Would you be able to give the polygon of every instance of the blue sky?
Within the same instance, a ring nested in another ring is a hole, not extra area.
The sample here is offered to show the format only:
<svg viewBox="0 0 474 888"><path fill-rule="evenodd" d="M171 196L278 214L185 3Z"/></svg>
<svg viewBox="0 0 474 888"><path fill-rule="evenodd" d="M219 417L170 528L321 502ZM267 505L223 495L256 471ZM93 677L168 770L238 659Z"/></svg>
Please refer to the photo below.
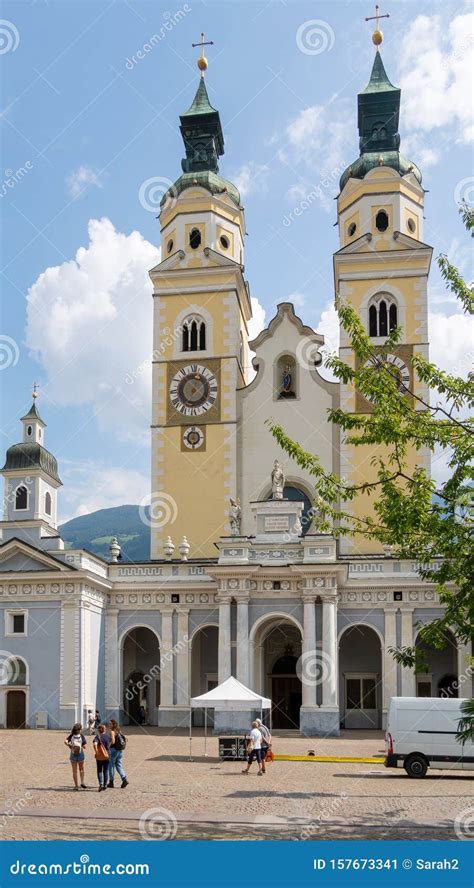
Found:
<svg viewBox="0 0 474 888"><path fill-rule="evenodd" d="M336 324L333 312L332 255L337 248L335 201L339 171L358 156L357 93L368 82L374 51L364 16L374 14L369 2L251 2L192 0L188 2L107 2L18 2L4 2L0 27L0 62L2 77L2 155L0 192L3 228L2 271L2 335L1 346L2 449L19 439L18 417L29 407L32 381L40 382L40 410L48 424L46 445L57 455L64 483L60 508L62 519L103 506L140 501L148 490L150 393L149 366L152 303L147 271L158 258L157 198L164 183L178 178L183 150L177 118L190 104L199 82L192 45L203 30L216 44L207 50L210 65L206 80L212 104L219 110L226 139L220 172L241 187L247 222L246 273L256 304L257 324L270 319L278 302L292 298L301 316L336 344ZM437 253L447 250L469 278L468 242L456 213L456 198L473 199L472 6L456 2L392 2L384 26L383 60L391 81L402 88L401 131L403 152L422 168L426 197L425 239ZM472 347L472 332L445 293L434 266L430 286L431 335L434 358L445 366L461 370ZM297 219L290 214L315 187L319 196Z"/></svg>

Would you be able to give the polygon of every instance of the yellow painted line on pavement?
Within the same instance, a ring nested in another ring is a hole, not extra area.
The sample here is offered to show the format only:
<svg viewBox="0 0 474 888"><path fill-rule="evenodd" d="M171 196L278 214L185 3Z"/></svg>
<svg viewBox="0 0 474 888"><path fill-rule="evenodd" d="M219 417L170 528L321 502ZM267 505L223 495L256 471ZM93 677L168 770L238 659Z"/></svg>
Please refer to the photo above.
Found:
<svg viewBox="0 0 474 888"><path fill-rule="evenodd" d="M298 761L321 762L348 762L376 764L384 764L385 759L382 757L357 757L341 756L291 755L275 754L275 760L284 761Z"/></svg>

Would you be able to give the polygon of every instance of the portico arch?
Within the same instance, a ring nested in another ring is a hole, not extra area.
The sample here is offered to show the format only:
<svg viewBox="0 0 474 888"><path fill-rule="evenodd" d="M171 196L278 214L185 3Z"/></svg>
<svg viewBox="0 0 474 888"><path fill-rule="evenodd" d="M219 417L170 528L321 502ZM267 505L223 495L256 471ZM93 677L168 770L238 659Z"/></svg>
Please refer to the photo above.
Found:
<svg viewBox="0 0 474 888"><path fill-rule="evenodd" d="M159 636L155 629L145 624L138 624L132 627L128 627L121 636L119 645L120 651L121 677L120 686L122 690L125 719L129 724L142 724L142 719L140 707L144 707L147 724L158 724L158 708L160 701L161 643Z"/></svg>
<svg viewBox="0 0 474 888"><path fill-rule="evenodd" d="M382 637L376 628L366 623L359 622L343 629L339 637L339 687L340 713L342 726L347 729L359 729L366 730L381 728L383 678Z"/></svg>
<svg viewBox="0 0 474 888"><path fill-rule="evenodd" d="M254 690L272 699L272 723L275 728L299 729L302 694L301 681L297 674L296 667L302 652L303 629L298 620L292 615L283 612L264 615L255 622L250 633L251 686Z"/></svg>
<svg viewBox="0 0 474 888"><path fill-rule="evenodd" d="M217 623L207 623L196 628L191 637L191 654L190 661L191 667L190 684L192 697L200 696L218 685L218 654L219 628ZM192 712L192 725L200 726L204 724L204 715L203 710L197 709ZM209 709L207 720L208 725L213 725L214 711Z"/></svg>

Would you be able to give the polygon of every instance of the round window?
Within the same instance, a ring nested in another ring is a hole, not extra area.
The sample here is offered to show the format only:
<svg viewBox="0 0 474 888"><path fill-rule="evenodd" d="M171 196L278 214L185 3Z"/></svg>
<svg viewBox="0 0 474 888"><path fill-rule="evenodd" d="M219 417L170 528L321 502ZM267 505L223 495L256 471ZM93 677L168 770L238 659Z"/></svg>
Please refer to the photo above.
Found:
<svg viewBox="0 0 474 888"><path fill-rule="evenodd" d="M167 252L170 253L171 253L173 249L174 243L172 239L170 239L167 244Z"/></svg>
<svg viewBox="0 0 474 888"><path fill-rule="evenodd" d="M351 237L354 235L357 229L357 226L355 222L352 222L348 227L348 236Z"/></svg>
<svg viewBox="0 0 474 888"><path fill-rule="evenodd" d="M414 220L415 219L409 218L407 222L407 226L410 232L413 233L416 231L416 224Z"/></svg>
<svg viewBox="0 0 474 888"><path fill-rule="evenodd" d="M193 250L197 249L201 243L201 234L199 229L193 229L190 234L189 239L189 244Z"/></svg>
<svg viewBox="0 0 474 888"><path fill-rule="evenodd" d="M230 244L228 237L224 235L223 234L220 238L220 243L223 249L227 250L229 248Z"/></svg>

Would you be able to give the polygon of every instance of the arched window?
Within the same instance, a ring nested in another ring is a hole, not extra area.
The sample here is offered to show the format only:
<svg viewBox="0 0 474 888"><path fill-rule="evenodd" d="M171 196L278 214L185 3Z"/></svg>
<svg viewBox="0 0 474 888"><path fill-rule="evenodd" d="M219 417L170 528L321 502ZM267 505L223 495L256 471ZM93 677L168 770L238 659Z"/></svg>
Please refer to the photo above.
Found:
<svg viewBox="0 0 474 888"><path fill-rule="evenodd" d="M18 487L15 494L15 510L26 510L28 507L28 491L26 486L22 486Z"/></svg>
<svg viewBox="0 0 474 888"><path fill-rule="evenodd" d="M398 312L397 305L393 297L389 294L378 294L372 298L369 305L368 312L368 328L370 337L385 337L397 327L398 321Z"/></svg>
<svg viewBox="0 0 474 888"><path fill-rule="evenodd" d="M389 226L389 219L387 214L385 210L381 210L377 213L375 222L377 230L381 232L385 232Z"/></svg>
<svg viewBox="0 0 474 888"><path fill-rule="evenodd" d="M45 494L45 511L47 515L51 515L52 511L52 503L51 494L47 491Z"/></svg>
<svg viewBox="0 0 474 888"><path fill-rule="evenodd" d="M193 250L197 249L201 243L201 232L196 228L191 230L189 238L189 244Z"/></svg>
<svg viewBox="0 0 474 888"><path fill-rule="evenodd" d="M206 351L206 325L203 319L198 315L191 315L183 321L182 330L182 351Z"/></svg>

